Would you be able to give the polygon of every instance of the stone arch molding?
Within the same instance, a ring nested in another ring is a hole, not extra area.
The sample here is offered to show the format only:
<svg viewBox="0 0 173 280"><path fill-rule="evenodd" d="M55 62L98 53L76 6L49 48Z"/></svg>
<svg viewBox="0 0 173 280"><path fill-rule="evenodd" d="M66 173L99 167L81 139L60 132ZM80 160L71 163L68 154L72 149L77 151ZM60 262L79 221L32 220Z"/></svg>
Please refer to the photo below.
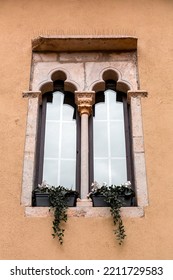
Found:
<svg viewBox="0 0 173 280"><path fill-rule="evenodd" d="M95 81L91 84L89 89L95 91L95 92L100 91L106 90L105 89L105 80L110 79L112 79L116 81L117 83L117 90L120 91L127 93L129 90L133 90L133 88L130 82L122 79L122 75L120 71L118 69L111 67L107 67L103 69L102 69L98 75L99 76L98 80Z"/></svg>
<svg viewBox="0 0 173 280"><path fill-rule="evenodd" d="M65 91L69 91L73 92L77 90L79 90L79 84L75 81L71 79L71 75L70 74L66 69L58 67L48 72L47 76L47 80L41 81L38 85L38 91L40 91L42 95L43 94L49 91L52 91L53 89L53 83L54 81L59 79L64 81L64 87Z"/></svg>

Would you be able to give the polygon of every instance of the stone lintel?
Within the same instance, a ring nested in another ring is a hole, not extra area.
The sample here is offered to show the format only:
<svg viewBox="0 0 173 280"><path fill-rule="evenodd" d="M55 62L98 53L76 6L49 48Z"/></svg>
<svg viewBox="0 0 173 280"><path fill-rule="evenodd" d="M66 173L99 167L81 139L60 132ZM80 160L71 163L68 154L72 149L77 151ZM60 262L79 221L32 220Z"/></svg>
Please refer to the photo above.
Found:
<svg viewBox="0 0 173 280"><path fill-rule="evenodd" d="M78 107L78 112L79 110L80 115L85 114L89 115L88 116L92 114L92 105L94 104L95 100L95 91L75 91L75 102Z"/></svg>
<svg viewBox="0 0 173 280"><path fill-rule="evenodd" d="M37 52L44 51L64 52L69 51L73 52L74 51L136 51L137 49L137 38L132 36L114 36L102 35L94 36L90 35L78 36L69 35L63 36L64 35L60 35L56 36L40 36L32 40L32 50Z"/></svg>

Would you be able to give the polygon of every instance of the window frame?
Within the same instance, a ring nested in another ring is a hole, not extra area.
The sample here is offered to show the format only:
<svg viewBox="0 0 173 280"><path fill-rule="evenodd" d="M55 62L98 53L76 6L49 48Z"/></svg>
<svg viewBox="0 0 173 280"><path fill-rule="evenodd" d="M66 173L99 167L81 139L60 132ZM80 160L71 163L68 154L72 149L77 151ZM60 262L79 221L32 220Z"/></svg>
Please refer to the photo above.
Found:
<svg viewBox="0 0 173 280"><path fill-rule="evenodd" d="M117 91L116 86L116 81L112 80L108 80L104 82L106 83L105 90L110 89L111 89L117 93L117 100L123 103L124 124L125 137L126 155L127 178L127 180L131 182L134 190L135 192L135 190L134 170L133 165L134 165L132 153L132 133L131 120L130 105L127 101L127 94L123 92L119 91ZM93 117L95 110L95 104L96 104L101 101L97 101L97 94L99 93L104 94L104 91L100 92L96 92L96 101L94 105L93 106L93 114L90 116L89 121L89 185L91 186L92 182L94 182L94 158L93 137Z"/></svg>
<svg viewBox="0 0 173 280"><path fill-rule="evenodd" d="M54 81L53 91L44 93L42 97L42 101L39 107L39 113L38 124L37 135L36 154L36 158L35 171L36 169L35 178L35 186L42 183L43 181L43 171L44 153L45 135L46 119L47 103L51 101L53 97L53 93L57 91L59 91L63 93L67 98L68 94L71 100L71 96L73 100L71 106L75 108L74 109L74 113L76 118L76 165L75 178L76 188L74 189L80 193L80 157L81 153L80 152L80 145L81 147L80 138L81 132L80 119L78 111L76 105L75 106L74 94L73 92L65 91L64 90L64 81L62 80L58 80ZM68 103L63 103L66 104Z"/></svg>
<svg viewBox="0 0 173 280"><path fill-rule="evenodd" d="M32 70L35 69L37 62L41 58L40 62L48 64L45 66L49 68L46 75L45 69L42 71L32 71L30 89L29 91L23 91L23 97L28 98L28 109L26 131L26 136L24 154L24 160L22 182L21 204L25 207L25 212L27 216L37 215L35 216L46 215L46 209L42 210L31 209L31 193L34 185L35 171L36 137L38 122L37 124L39 110L38 109L45 91L44 84L48 91L52 91L52 83L51 79L52 75L58 75L55 73L65 65L66 81L65 80L67 88L72 86L76 90L81 90L77 87L82 85L82 82L78 84L70 77L70 75L66 69L66 65L61 62L61 66L59 69L54 65L58 55L51 52L72 52L80 52L81 56L83 51L89 53L94 52L108 53L106 52L117 52L116 56L124 56L123 52L132 52L132 62L133 60L133 55L137 50L137 38L126 36L116 37L118 36L78 36L80 37L73 36L65 37L67 36L53 37L38 37L32 41L33 60L32 61ZM124 88L127 95L128 103L131 105L130 110L132 125L132 151L134 163L134 169L137 199L137 206L129 212L128 210L128 216L143 216L144 212L143 207L148 206L147 180L146 173L142 121L142 107L141 103L143 97L147 97L148 94L146 90L140 90L137 79L137 72L134 76L135 83L131 82L131 77L127 78L123 78L121 69L114 69L117 76L117 90L124 91ZM102 73L101 71L100 77L96 82L100 88L103 83L101 76L103 72ZM94 83L89 86L88 90L97 90ZM108 68L104 59L105 69ZM124 62L120 59L118 65ZM79 215L78 209L76 209L76 215ZM93 213L97 214L96 208ZM128 55L124 58L128 60ZM101 209L99 209L99 214L100 216ZM125 214L127 209L124 209Z"/></svg>

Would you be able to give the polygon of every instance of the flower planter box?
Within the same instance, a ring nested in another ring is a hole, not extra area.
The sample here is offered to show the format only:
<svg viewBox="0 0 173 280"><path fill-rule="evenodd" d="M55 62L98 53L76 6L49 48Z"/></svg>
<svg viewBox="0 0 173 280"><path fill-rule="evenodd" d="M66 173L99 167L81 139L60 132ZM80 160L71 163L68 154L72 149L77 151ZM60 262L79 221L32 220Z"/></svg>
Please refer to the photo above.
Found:
<svg viewBox="0 0 173 280"><path fill-rule="evenodd" d="M68 207L76 207L77 197L79 197L75 194L69 194L71 195L67 194L66 196L67 204Z"/></svg>
<svg viewBox="0 0 173 280"><path fill-rule="evenodd" d="M50 207L49 194L47 193L35 193L34 202L34 206L41 207Z"/></svg>
<svg viewBox="0 0 173 280"><path fill-rule="evenodd" d="M132 196L122 196L124 195L118 197L119 199L122 203L123 204L122 207L128 207L133 206L134 202L133 204L133 200L134 200Z"/></svg>
<svg viewBox="0 0 173 280"><path fill-rule="evenodd" d="M49 194L47 193L35 193L34 202L34 206L41 207L49 207L51 206L49 198ZM77 195L75 194L68 194L66 195L67 205L69 207L75 207L76 205L77 199Z"/></svg>
<svg viewBox="0 0 173 280"><path fill-rule="evenodd" d="M91 195L92 203L93 203L93 207L110 207L110 204L109 203L105 201L105 196L101 195L97 194L99 195ZM123 196L119 196L118 198L122 203L123 204L122 207L129 207L133 205L133 197L125 196L121 195Z"/></svg>
<svg viewBox="0 0 173 280"><path fill-rule="evenodd" d="M110 204L105 201L105 196L101 195L91 195L92 203L93 203L93 207L110 207Z"/></svg>

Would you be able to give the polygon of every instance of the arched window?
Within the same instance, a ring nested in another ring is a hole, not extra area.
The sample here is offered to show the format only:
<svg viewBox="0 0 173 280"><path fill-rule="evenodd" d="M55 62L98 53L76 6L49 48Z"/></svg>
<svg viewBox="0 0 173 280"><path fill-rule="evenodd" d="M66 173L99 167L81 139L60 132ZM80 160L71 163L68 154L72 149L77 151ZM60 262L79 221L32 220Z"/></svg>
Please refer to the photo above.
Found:
<svg viewBox="0 0 173 280"><path fill-rule="evenodd" d="M141 98L147 96L147 91L139 89L137 63L137 39L124 37L120 38L110 36L111 38L94 37L68 38L54 38L54 45L51 38L44 38L44 47L40 39L33 41L32 78L30 82L30 91L23 92L23 96L28 98L28 109L22 185L21 203L26 206L32 206L32 190L45 180L49 184L56 185L60 184L80 190L82 201L84 198L84 203L93 181L97 180L101 185L104 180L109 184L121 184L130 179L136 192L137 205L142 207L148 205L146 173L144 144L142 123ZM101 50L96 56L97 50ZM64 174L68 174L68 178Z"/></svg>
<svg viewBox="0 0 173 280"><path fill-rule="evenodd" d="M77 190L81 193L80 168L80 154L81 156L80 145L81 140L80 131L80 117L76 106L73 92L68 91L64 91L64 81L60 80L53 81L53 91L44 93L42 99L42 104L40 105L37 144L37 163L35 185L40 184L44 181L51 185L57 186L62 185ZM115 184L117 185L129 180L134 184L133 175L133 169L131 147L131 139L130 112L126 94L116 90L116 83L113 79L105 81L106 87L105 91L100 91L96 92L95 103L93 106L93 113L90 117L89 158L89 181L88 192L92 182L97 181L101 184L106 181L108 185Z"/></svg>
<svg viewBox="0 0 173 280"><path fill-rule="evenodd" d="M64 91L64 82L60 80L56 80L53 84L53 91L45 93L42 98L42 103L40 107L40 118L38 134L37 151L37 162L36 185L45 181L49 184L56 186L61 185L78 190L80 179L80 163L79 165L80 157L80 121L74 100L74 93L68 91Z"/></svg>
<svg viewBox="0 0 173 280"><path fill-rule="evenodd" d="M124 93L116 90L116 82L113 80L106 80L106 87L105 91L100 91L96 93L96 99L93 111L93 116L90 117L90 135L92 139L90 142L90 167L90 182L95 181L99 182L100 184L106 181L108 185L114 184L119 185L128 180L132 182L134 187L133 170L131 144L130 108L127 102L127 95Z"/></svg>

